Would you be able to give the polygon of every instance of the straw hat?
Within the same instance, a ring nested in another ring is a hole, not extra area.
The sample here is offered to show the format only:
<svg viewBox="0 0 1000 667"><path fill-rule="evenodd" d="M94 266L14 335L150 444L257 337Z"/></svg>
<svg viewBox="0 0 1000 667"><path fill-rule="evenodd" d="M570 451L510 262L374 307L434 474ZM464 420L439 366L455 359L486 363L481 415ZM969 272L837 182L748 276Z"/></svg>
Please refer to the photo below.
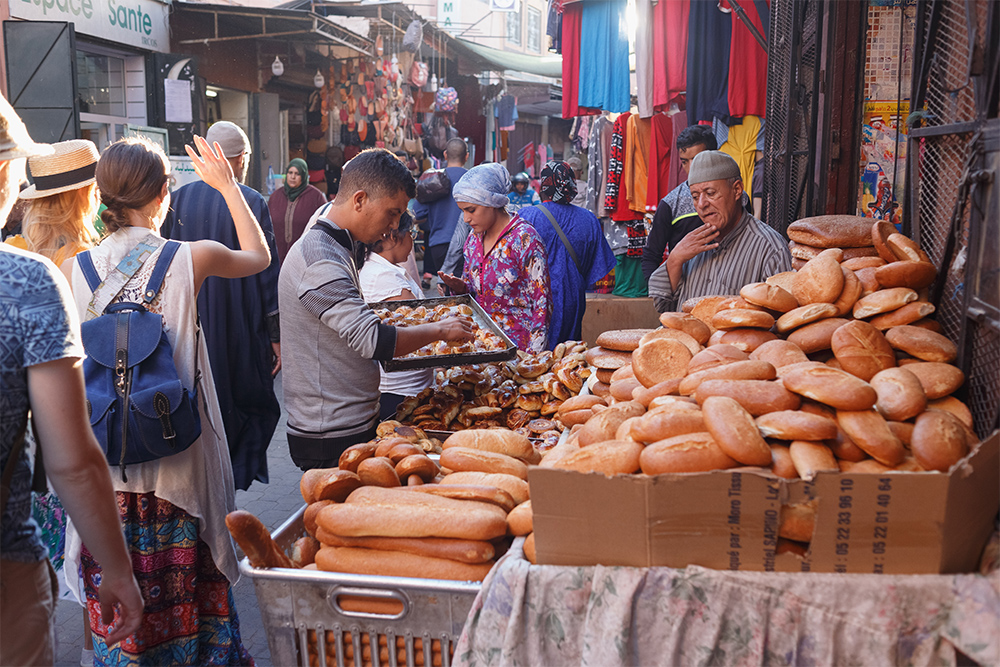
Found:
<svg viewBox="0 0 1000 667"><path fill-rule="evenodd" d="M51 147L45 144L38 144L32 141L25 126L4 96L0 95L0 161L9 160L47 154L52 152Z"/></svg>
<svg viewBox="0 0 1000 667"><path fill-rule="evenodd" d="M95 182L95 171L99 155L95 144L88 140L70 140L50 145L55 151L49 155L28 158L28 167L34 183L20 193L19 199L37 199L80 188Z"/></svg>

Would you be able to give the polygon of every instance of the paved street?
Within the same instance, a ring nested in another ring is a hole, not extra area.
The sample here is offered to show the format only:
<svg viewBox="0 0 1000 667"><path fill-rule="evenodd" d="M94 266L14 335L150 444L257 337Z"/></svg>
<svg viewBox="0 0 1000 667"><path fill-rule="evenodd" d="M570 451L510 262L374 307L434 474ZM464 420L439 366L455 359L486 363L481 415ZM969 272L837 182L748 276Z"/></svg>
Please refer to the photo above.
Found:
<svg viewBox="0 0 1000 667"><path fill-rule="evenodd" d="M288 455L285 433L285 417L284 412L268 451L269 484L254 483L248 491L238 491L236 495L237 506L256 514L272 531L303 504L299 489L300 472ZM249 579L244 578L235 586L234 591L244 645L260 667L270 667L272 663L253 585ZM56 611L57 639L56 667L74 667L79 664L84 640L83 610L65 590ZM280 377L276 390L281 400Z"/></svg>

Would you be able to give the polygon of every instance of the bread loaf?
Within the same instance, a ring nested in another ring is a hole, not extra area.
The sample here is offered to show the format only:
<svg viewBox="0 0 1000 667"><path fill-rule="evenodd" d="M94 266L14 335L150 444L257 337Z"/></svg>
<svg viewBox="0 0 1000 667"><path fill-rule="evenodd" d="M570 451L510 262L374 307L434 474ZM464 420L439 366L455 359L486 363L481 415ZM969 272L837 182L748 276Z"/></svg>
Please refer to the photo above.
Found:
<svg viewBox="0 0 1000 667"><path fill-rule="evenodd" d="M830 317L806 325L796 329L787 336L787 341L796 345L806 354L811 354L830 349L832 344L832 336L837 329L850 321L839 317Z"/></svg>
<svg viewBox="0 0 1000 667"><path fill-rule="evenodd" d="M357 473L363 485L373 485L387 488L398 487L401 483L395 468L387 458L380 457L376 458L369 458L361 461L357 468Z"/></svg>
<svg viewBox="0 0 1000 667"><path fill-rule="evenodd" d="M842 369L868 382L878 372L896 365L895 355L891 346L882 333L869 323L855 320L847 323L835 330L831 338L831 348Z"/></svg>
<svg viewBox="0 0 1000 667"><path fill-rule="evenodd" d="M816 499L805 502L781 506L778 533L780 537L786 540L793 540L797 542L806 543L810 542L815 529L816 511Z"/></svg>
<svg viewBox="0 0 1000 667"><path fill-rule="evenodd" d="M593 368L594 374L598 381L609 385L615 379L613 375L623 368L631 368L630 364L629 366L624 366L618 369L614 370L599 368Z"/></svg>
<svg viewBox="0 0 1000 667"><path fill-rule="evenodd" d="M886 331L885 336L891 346L923 361L938 362L951 362L957 357L957 348L954 343L945 336L923 328L910 325L905 325L892 328Z"/></svg>
<svg viewBox="0 0 1000 667"><path fill-rule="evenodd" d="M792 239L788 245L791 256L795 259L804 261L808 261L816 257L816 256L825 249L809 245L798 243Z"/></svg>
<svg viewBox="0 0 1000 667"><path fill-rule="evenodd" d="M647 388L641 385L633 389L632 395L632 399L639 402L643 406L648 408L652 400L660 396L664 396L678 393L678 389L684 378L673 378Z"/></svg>
<svg viewBox="0 0 1000 667"><path fill-rule="evenodd" d="M791 457L788 446L774 443L769 444L772 455L772 462L771 467L772 471L776 476L787 479L794 479L798 477L798 474Z"/></svg>
<svg viewBox="0 0 1000 667"><path fill-rule="evenodd" d="M346 503L329 505L321 510L317 518L317 526L333 534L345 536L424 537L443 537L472 540L491 540L506 533L506 513L499 507L485 503L458 500L421 493L401 488L394 489L366 486L358 489L349 497ZM458 475L481 475L484 473L454 473ZM521 480L511 478L523 484Z"/></svg>
<svg viewBox="0 0 1000 667"><path fill-rule="evenodd" d="M681 331L688 334L700 344L702 345L706 344L711 333L709 326L689 313L665 312L660 314L659 319L662 325L667 328Z"/></svg>
<svg viewBox="0 0 1000 667"><path fill-rule="evenodd" d="M707 398L702 405L704 420L708 431L725 454L742 464L753 466L765 466L771 464L771 451L761 435L752 416L734 399L723 396L712 396Z"/></svg>
<svg viewBox="0 0 1000 667"><path fill-rule="evenodd" d="M783 313L793 309L800 305L791 293L776 285L772 285L765 282L759 282L746 285L741 289L740 294L743 299L752 304Z"/></svg>
<svg viewBox="0 0 1000 667"><path fill-rule="evenodd" d="M587 394L580 395L571 397L563 402L560 406L559 413L572 411L580 409L590 409L594 405L599 403L604 405L604 400L599 397Z"/></svg>
<svg viewBox="0 0 1000 667"><path fill-rule="evenodd" d="M707 348L692 357L687 370L688 374L694 373L709 368L738 361L744 361L750 358L747 353L731 345L716 345Z"/></svg>
<svg viewBox="0 0 1000 667"><path fill-rule="evenodd" d="M323 546L316 557L316 564L320 570L353 574L441 579L463 581L482 581L491 569L493 563L471 564L448 559L430 557L397 551Z"/></svg>
<svg viewBox="0 0 1000 667"><path fill-rule="evenodd" d="M567 412L560 412L558 419L568 428L578 425L584 424L594 416L594 413L592 409L580 409Z"/></svg>
<svg viewBox="0 0 1000 667"><path fill-rule="evenodd" d="M606 398L610 396L610 385L606 383L598 381L588 385L591 392L595 395Z"/></svg>
<svg viewBox="0 0 1000 667"><path fill-rule="evenodd" d="M786 340L777 339L763 344L750 353L751 360L768 362L776 369L789 364L804 362L809 360L803 351L795 344Z"/></svg>
<svg viewBox="0 0 1000 667"><path fill-rule="evenodd" d="M955 416L971 430L973 427L973 420L971 412L964 403L952 396L947 396L942 398L928 401L928 410L941 410L949 412Z"/></svg>
<svg viewBox="0 0 1000 667"><path fill-rule="evenodd" d="M455 472L466 471L472 471L509 474L526 481L528 468L521 460L502 454L490 451L461 447L451 447L442 451L440 458L440 465Z"/></svg>
<svg viewBox="0 0 1000 667"><path fill-rule="evenodd" d="M773 380L776 376L775 367L770 363L763 361L746 360L748 361L739 361L710 368L689 374L680 383L678 387L678 393L687 396L694 395L697 388L703 381L714 379L753 380Z"/></svg>
<svg viewBox="0 0 1000 667"><path fill-rule="evenodd" d="M405 457L396 464L395 470L402 484L408 484L411 486L417 483L409 479L413 476L417 476L423 483L429 483L437 476L440 471L439 467L434 461L424 454L418 454Z"/></svg>
<svg viewBox="0 0 1000 667"><path fill-rule="evenodd" d="M300 480L300 492L305 502L310 504L316 501L315 494L315 487L319 480L336 468L314 468L304 472Z"/></svg>
<svg viewBox="0 0 1000 667"><path fill-rule="evenodd" d="M927 398L932 400L942 398L951 394L959 389L966 379L962 370L953 365L939 362L918 362L905 365L905 369L917 378Z"/></svg>
<svg viewBox="0 0 1000 667"><path fill-rule="evenodd" d="M787 231L789 238L797 242L821 248L840 248L872 246L871 218L846 215L823 215L799 219L789 225Z"/></svg>
<svg viewBox="0 0 1000 667"><path fill-rule="evenodd" d="M738 328L740 329L723 330L719 340L719 344L731 345L747 353L751 352L761 345L776 339L776 335L770 331L757 328Z"/></svg>
<svg viewBox="0 0 1000 667"><path fill-rule="evenodd" d="M886 288L903 287L919 290L932 284L937 275L937 271L934 265L928 262L920 261L896 261L876 268L875 276L881 286Z"/></svg>
<svg viewBox="0 0 1000 667"><path fill-rule="evenodd" d="M866 382L846 372L826 366L813 366L796 368L782 374L781 379L785 387L790 391L841 410L864 410L873 406L877 398L875 390Z"/></svg>
<svg viewBox="0 0 1000 667"><path fill-rule="evenodd" d="M616 401L628 401L632 400L634 388L643 386L636 378L630 378L611 383L610 390L610 394Z"/></svg>
<svg viewBox="0 0 1000 667"><path fill-rule="evenodd" d="M762 435L769 438L776 438L782 440L793 440L822 441L836 438L838 429L837 424L834 419L798 410L791 410L768 413L757 418L756 425Z"/></svg>
<svg viewBox="0 0 1000 667"><path fill-rule="evenodd" d="M466 485L452 484L427 484L414 487L406 487L407 491L431 495L458 500L486 503L501 508L505 513L512 510L515 506L514 500L510 493L494 486L477 485L471 484Z"/></svg>
<svg viewBox="0 0 1000 667"><path fill-rule="evenodd" d="M840 294L843 288L844 278L839 263L830 256L817 256L806 264L798 273L793 284L792 295L801 306L818 303L833 303Z"/></svg>
<svg viewBox="0 0 1000 667"><path fill-rule="evenodd" d="M596 443L613 439L620 425L628 418L642 415L646 411L642 405L634 401L620 402L596 415L581 428L578 437L579 444L583 447Z"/></svg>
<svg viewBox="0 0 1000 667"><path fill-rule="evenodd" d="M863 287L860 281L857 277L854 272L841 265L841 269L844 279L844 285L840 294L834 302L834 306L836 306L838 316L843 316L852 312L853 306L862 295Z"/></svg>
<svg viewBox="0 0 1000 667"><path fill-rule="evenodd" d="M780 287L790 294L792 293L792 288L796 274L796 271L786 271L770 276L765 280L766 284Z"/></svg>
<svg viewBox="0 0 1000 667"><path fill-rule="evenodd" d="M803 326L827 318L832 318L838 314L837 307L832 303L819 303L815 302L791 310L779 317L776 324L777 332L786 333ZM840 281L843 282L843 274L840 274Z"/></svg>
<svg viewBox="0 0 1000 667"><path fill-rule="evenodd" d="M909 422L887 421L891 432L905 445L909 447L912 441L912 436L914 424Z"/></svg>
<svg viewBox="0 0 1000 667"><path fill-rule="evenodd" d="M839 472L839 467L833 454L827 446L821 443L801 440L795 440L789 444L789 452L799 477L808 481L814 479L819 472Z"/></svg>
<svg viewBox="0 0 1000 667"><path fill-rule="evenodd" d="M528 485L526 481L512 475L501 473L492 473L468 471L454 472L441 479L440 485L470 485L491 486L508 492L517 504L525 501L530 497Z"/></svg>
<svg viewBox="0 0 1000 667"><path fill-rule="evenodd" d="M357 474L346 470L330 469L318 479L313 488L313 495L316 500L332 500L336 502L342 502L356 489L363 484Z"/></svg>
<svg viewBox="0 0 1000 667"><path fill-rule="evenodd" d="M535 543L535 538L534 531L526 536L525 540L522 547L525 557L531 564L537 564L537 555Z"/></svg>
<svg viewBox="0 0 1000 667"><path fill-rule="evenodd" d="M346 470L357 473L358 465L364 460L374 456L377 444L374 442L367 442L353 445L344 450L339 459L338 468L342 470Z"/></svg>
<svg viewBox="0 0 1000 667"><path fill-rule="evenodd" d="M553 468L560 461L571 454L581 449L571 434L570 438L558 444L554 447L546 452L538 467L544 468Z"/></svg>
<svg viewBox="0 0 1000 667"><path fill-rule="evenodd" d="M631 352L638 348L641 338L646 334L652 331L652 329L623 329L606 331L598 335L595 343L603 349L625 352Z"/></svg>
<svg viewBox="0 0 1000 667"><path fill-rule="evenodd" d="M516 506L508 515L508 523L509 533L514 536L524 536L530 534L533 530L533 517L530 499Z"/></svg>
<svg viewBox="0 0 1000 667"><path fill-rule="evenodd" d="M903 287L881 289L859 299L853 307L853 314L856 319L863 319L898 309L906 304L917 300L918 296L915 290Z"/></svg>
<svg viewBox="0 0 1000 667"><path fill-rule="evenodd" d="M712 396L727 396L734 399L754 417L771 412L797 409L801 403L799 397L785 388L780 381L737 380L713 379L702 382L697 388L695 396L699 404L703 405L705 400Z"/></svg>
<svg viewBox="0 0 1000 667"><path fill-rule="evenodd" d="M886 264L885 260L876 256L867 256L863 257L858 257L847 259L841 263L842 267L852 271L856 271L865 268L876 268Z"/></svg>
<svg viewBox="0 0 1000 667"><path fill-rule="evenodd" d="M630 363L611 372L611 374L606 382L608 384L622 379L635 378L635 374ZM602 368L597 370L603 370Z"/></svg>
<svg viewBox="0 0 1000 667"><path fill-rule="evenodd" d="M934 305L925 301L913 301L893 311L881 314L871 318L870 323L877 328L881 330L885 330L897 326L912 324L934 313L936 309Z"/></svg>
<svg viewBox="0 0 1000 667"><path fill-rule="evenodd" d="M555 464L554 468L586 473L595 472L610 476L618 474L631 474L639 471L639 456L644 447L640 444L631 440L626 441L610 440L589 445L570 455Z"/></svg>
<svg viewBox="0 0 1000 667"><path fill-rule="evenodd" d="M855 275L861 283L862 287L861 298L866 297L876 292L881 288L875 276L875 268L862 268L854 270Z"/></svg>
<svg viewBox="0 0 1000 667"><path fill-rule="evenodd" d="M924 328L937 333L942 333L942 328L939 322L935 320L926 317L913 322L912 321L912 326Z"/></svg>
<svg viewBox="0 0 1000 667"><path fill-rule="evenodd" d="M920 466L927 470L946 472L969 452L965 429L957 417L948 412L936 410L929 410L916 418L911 438L911 447L913 454Z"/></svg>
<svg viewBox="0 0 1000 667"><path fill-rule="evenodd" d="M843 259L846 260L871 257L872 258L877 258L877 251L872 247L868 246L867 247L843 248Z"/></svg>
<svg viewBox="0 0 1000 667"><path fill-rule="evenodd" d="M632 366L637 379L646 387L651 387L656 384L673 378L682 377L686 374L689 363L693 356L686 346L677 340L667 339L655 339L640 347L632 354Z"/></svg>
<svg viewBox="0 0 1000 667"><path fill-rule="evenodd" d="M883 370L874 376L871 380L871 385L877 394L876 408L886 419L896 421L905 421L918 415L926 409L927 403L927 398L917 377L906 368L897 367Z"/></svg>
<svg viewBox="0 0 1000 667"><path fill-rule="evenodd" d="M915 261L930 262L929 258L923 250L911 239L899 233L893 233L888 236L885 242L888 247L899 261Z"/></svg>
<svg viewBox="0 0 1000 667"><path fill-rule="evenodd" d="M593 367L614 370L631 362L631 353L612 350L599 347L593 347L588 349L585 354L587 363Z"/></svg>
<svg viewBox="0 0 1000 667"><path fill-rule="evenodd" d="M376 537L344 537L319 529L319 541L326 546L365 549L375 549L402 552L410 554L440 558L475 564L492 561L495 555L495 547L489 542L483 541L428 537L422 538Z"/></svg>
<svg viewBox="0 0 1000 667"><path fill-rule="evenodd" d="M662 328L651 331L644 335L640 341L640 346L658 338L671 338L677 340L685 345L692 355L696 354L701 351L702 347L700 343L694 338L683 331L670 328ZM740 312L753 312L749 311L741 310Z"/></svg>
<svg viewBox="0 0 1000 667"><path fill-rule="evenodd" d="M774 324L774 318L768 312L743 309L728 309L717 312L713 317L712 324L714 328L727 330L748 327L769 330Z"/></svg>
<svg viewBox="0 0 1000 667"><path fill-rule="evenodd" d="M304 536L295 541L290 550L290 558L294 566L298 568L303 568L314 563L316 554L321 546L320 542L315 538L311 536Z"/></svg>
<svg viewBox="0 0 1000 667"><path fill-rule="evenodd" d="M872 409L855 411L837 410L837 420L839 425L853 442L873 458L887 466L895 466L902 462L905 456L905 450L900 440L893 435L885 420L879 413Z"/></svg>
<svg viewBox="0 0 1000 667"><path fill-rule="evenodd" d="M658 411L647 413L634 422L631 429L631 436L636 440L647 444L690 433L707 432L702 412L698 410L685 410L681 411Z"/></svg>
<svg viewBox="0 0 1000 667"><path fill-rule="evenodd" d="M540 456L534 448L528 438L515 432L503 429L468 429L462 431L458 431L449 436L441 446L445 449L452 447L463 447L490 451L517 458L529 464L535 464L540 460Z"/></svg>
<svg viewBox="0 0 1000 667"><path fill-rule="evenodd" d="M656 442L646 447L640 455L640 467L645 474L654 475L669 473L700 472L738 467L739 463L724 453L708 432L686 434Z"/></svg>
<svg viewBox="0 0 1000 667"><path fill-rule="evenodd" d="M697 302L691 310L692 315L707 325L708 325L710 330L715 331L711 325L711 321L717 311L733 307L733 296L716 295L700 297Z"/></svg>
<svg viewBox="0 0 1000 667"><path fill-rule="evenodd" d="M872 224L871 229L871 236L872 244L876 250L880 258L888 263L896 261L900 259L889 247L887 243L888 237L897 232L895 227L891 222L880 220Z"/></svg>
<svg viewBox="0 0 1000 667"><path fill-rule="evenodd" d="M227 514L225 521L226 525L234 539L248 558L251 565L257 568L269 568L273 567L294 568L294 563L276 544L261 521L251 513L241 510L237 510Z"/></svg>

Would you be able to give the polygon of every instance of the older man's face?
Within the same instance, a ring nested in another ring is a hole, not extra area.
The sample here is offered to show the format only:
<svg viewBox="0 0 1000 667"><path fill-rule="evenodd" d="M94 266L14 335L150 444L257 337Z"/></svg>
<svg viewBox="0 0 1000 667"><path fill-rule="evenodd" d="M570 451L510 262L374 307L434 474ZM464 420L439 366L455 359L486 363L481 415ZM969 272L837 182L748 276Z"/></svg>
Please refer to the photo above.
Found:
<svg viewBox="0 0 1000 667"><path fill-rule="evenodd" d="M731 185L726 179L705 182L690 186L694 206L699 216L703 222L715 228L723 234L735 225L742 215L742 200L743 188L740 179Z"/></svg>

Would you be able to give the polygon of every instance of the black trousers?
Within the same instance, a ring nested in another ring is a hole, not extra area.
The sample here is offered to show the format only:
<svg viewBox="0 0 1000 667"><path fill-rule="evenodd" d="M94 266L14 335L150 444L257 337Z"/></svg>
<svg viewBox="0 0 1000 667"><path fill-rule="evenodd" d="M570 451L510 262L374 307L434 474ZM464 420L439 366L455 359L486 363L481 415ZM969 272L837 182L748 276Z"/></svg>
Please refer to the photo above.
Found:
<svg viewBox="0 0 1000 667"><path fill-rule="evenodd" d="M376 424L369 429L354 435L335 438L305 438L291 433L287 434L289 450L293 462L304 471L316 468L330 468L338 466L340 455L350 446L372 440L376 437Z"/></svg>
<svg viewBox="0 0 1000 667"><path fill-rule="evenodd" d="M429 246L426 250L424 256L424 272L436 276L438 271L442 265L447 254L449 244L446 243L433 246Z"/></svg>

